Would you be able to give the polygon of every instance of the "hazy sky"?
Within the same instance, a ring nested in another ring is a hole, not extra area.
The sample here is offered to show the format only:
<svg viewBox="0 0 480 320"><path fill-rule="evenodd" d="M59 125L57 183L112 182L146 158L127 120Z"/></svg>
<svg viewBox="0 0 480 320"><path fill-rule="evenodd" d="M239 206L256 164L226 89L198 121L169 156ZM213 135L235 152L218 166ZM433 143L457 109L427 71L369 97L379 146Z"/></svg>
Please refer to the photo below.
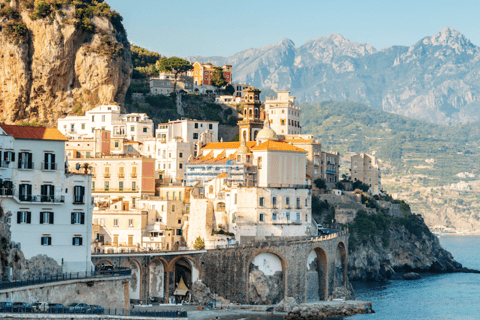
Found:
<svg viewBox="0 0 480 320"><path fill-rule="evenodd" d="M383 0L243 0L237 1L223 0L105 0L123 16L129 39L133 43L169 56L206 55L210 56L215 55L228 56L245 49L259 47L278 42L284 38L292 39L298 48L306 41L333 33L342 34L352 41L369 43L378 49L394 45L412 45L425 36L433 35L447 26L456 28L476 45L480 45L480 1L476 0L414 0Z"/></svg>

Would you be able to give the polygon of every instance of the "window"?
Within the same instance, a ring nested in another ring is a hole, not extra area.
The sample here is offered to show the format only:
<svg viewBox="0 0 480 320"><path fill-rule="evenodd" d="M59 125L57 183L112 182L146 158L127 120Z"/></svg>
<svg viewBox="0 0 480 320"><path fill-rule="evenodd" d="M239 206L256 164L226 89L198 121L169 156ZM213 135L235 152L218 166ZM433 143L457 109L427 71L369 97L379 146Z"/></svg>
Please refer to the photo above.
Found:
<svg viewBox="0 0 480 320"><path fill-rule="evenodd" d="M75 130L75 125L73 124L71 124L71 132L74 132Z"/></svg>
<svg viewBox="0 0 480 320"><path fill-rule="evenodd" d="M272 199L272 205L275 207L277 204L277 199L278 198L274 197Z"/></svg>
<svg viewBox="0 0 480 320"><path fill-rule="evenodd" d="M308 222L308 214L305 214L305 222Z"/></svg>
<svg viewBox="0 0 480 320"><path fill-rule="evenodd" d="M96 190L95 189L95 181L92 181L92 191Z"/></svg>
<svg viewBox="0 0 480 320"><path fill-rule="evenodd" d="M104 184L104 189L105 191L109 191L109 181L105 181Z"/></svg>
<svg viewBox="0 0 480 320"><path fill-rule="evenodd" d="M286 205L290 205L290 201L289 197L286 197Z"/></svg>
<svg viewBox="0 0 480 320"><path fill-rule="evenodd" d="M209 124L209 129L212 130L213 128L213 124Z"/></svg>
<svg viewBox="0 0 480 320"><path fill-rule="evenodd" d="M147 131L147 127L144 127L143 130L144 133L148 132Z"/></svg>
<svg viewBox="0 0 480 320"><path fill-rule="evenodd" d="M95 122L95 116L92 116L92 122Z"/></svg>
<svg viewBox="0 0 480 320"><path fill-rule="evenodd" d="M90 158L91 156L90 152L86 152L86 158Z"/></svg>
<svg viewBox="0 0 480 320"><path fill-rule="evenodd" d="M300 208L300 198L297 198L296 200L296 204L297 208Z"/></svg>
<svg viewBox="0 0 480 320"><path fill-rule="evenodd" d="M258 168L261 169L262 169L262 157L258 157Z"/></svg>
<svg viewBox="0 0 480 320"><path fill-rule="evenodd" d="M272 216L272 220L277 220L277 213L273 213Z"/></svg>
<svg viewBox="0 0 480 320"><path fill-rule="evenodd" d="M136 191L136 181L133 181L132 184L132 191Z"/></svg>
<svg viewBox="0 0 480 320"><path fill-rule="evenodd" d="M180 190L179 195L179 200L182 200L182 193Z"/></svg>
<svg viewBox="0 0 480 320"><path fill-rule="evenodd" d="M264 213L260 213L259 221L263 222L264 220Z"/></svg>
<svg viewBox="0 0 480 320"><path fill-rule="evenodd" d="M18 164L18 168L21 169L33 169L32 157L32 153L28 152L21 152L19 153Z"/></svg>
<svg viewBox="0 0 480 320"><path fill-rule="evenodd" d="M131 132L134 132L135 131L135 127L133 126L131 126L130 129Z"/></svg>
<svg viewBox="0 0 480 320"><path fill-rule="evenodd" d="M265 204L264 202L265 198L264 197L260 197L259 202L259 206L263 207Z"/></svg>
<svg viewBox="0 0 480 320"><path fill-rule="evenodd" d="M305 207L308 207L308 199L305 199Z"/></svg>
<svg viewBox="0 0 480 320"><path fill-rule="evenodd" d="M118 148L119 146L119 142L117 141L115 141L115 148Z"/></svg>
<svg viewBox="0 0 480 320"><path fill-rule="evenodd" d="M133 146L129 145L131 146L128 146L128 151L131 152L133 151Z"/></svg>
<svg viewBox="0 0 480 320"><path fill-rule="evenodd" d="M316 156L314 159L314 165L318 166L319 162L318 158Z"/></svg>
<svg viewBox="0 0 480 320"><path fill-rule="evenodd" d="M50 246L51 244L51 236L42 236L41 239L41 245L46 246Z"/></svg>
<svg viewBox="0 0 480 320"><path fill-rule="evenodd" d="M83 212L72 212L71 215L71 224L85 224L85 213Z"/></svg>
<svg viewBox="0 0 480 320"><path fill-rule="evenodd" d="M234 204L237 204L237 194L235 194L234 199Z"/></svg>
<svg viewBox="0 0 480 320"><path fill-rule="evenodd" d="M85 123L82 123L81 125L81 129L84 130L85 130Z"/></svg>
<svg viewBox="0 0 480 320"><path fill-rule="evenodd" d="M21 211L17 212L17 224L31 224L31 212L24 211Z"/></svg>
<svg viewBox="0 0 480 320"><path fill-rule="evenodd" d="M182 169L183 168L183 164L181 163L179 163L179 169Z"/></svg>
<svg viewBox="0 0 480 320"><path fill-rule="evenodd" d="M314 174L315 176L318 175L318 169L315 168L314 170Z"/></svg>
<svg viewBox="0 0 480 320"><path fill-rule="evenodd" d="M44 156L44 162L43 169L46 170L54 170L56 169L55 158L55 154L51 153L45 153Z"/></svg>
<svg viewBox="0 0 480 320"><path fill-rule="evenodd" d="M103 122L105 122L106 118L105 120L106 116L104 115L102 115L101 120Z"/></svg>
<svg viewBox="0 0 480 320"><path fill-rule="evenodd" d="M290 213L286 213L286 217L287 221L290 221Z"/></svg>
<svg viewBox="0 0 480 320"><path fill-rule="evenodd" d="M133 219L129 219L129 227L134 227Z"/></svg>
<svg viewBox="0 0 480 320"><path fill-rule="evenodd" d="M40 224L54 224L54 213L52 212L40 212Z"/></svg>
<svg viewBox="0 0 480 320"><path fill-rule="evenodd" d="M123 181L119 181L119 191L123 191L123 185L124 187Z"/></svg>
<svg viewBox="0 0 480 320"><path fill-rule="evenodd" d="M183 153L181 151L179 154L179 158L183 158Z"/></svg>
<svg viewBox="0 0 480 320"><path fill-rule="evenodd" d="M119 226L119 222L118 219L114 219L113 222L113 226L119 227L117 226Z"/></svg>
<svg viewBox="0 0 480 320"><path fill-rule="evenodd" d="M193 139L198 139L198 133L193 133Z"/></svg>
<svg viewBox="0 0 480 320"><path fill-rule="evenodd" d="M20 201L32 201L32 185L30 184L20 184L19 187L19 197Z"/></svg>
<svg viewBox="0 0 480 320"><path fill-rule="evenodd" d="M296 219L299 223L301 220L301 218L300 213L296 213Z"/></svg>
<svg viewBox="0 0 480 320"><path fill-rule="evenodd" d="M175 212L175 205L172 205L172 212Z"/></svg>
<svg viewBox="0 0 480 320"><path fill-rule="evenodd" d="M82 204L84 203L85 191L85 187L81 186L74 186L74 204Z"/></svg>
<svg viewBox="0 0 480 320"><path fill-rule="evenodd" d="M75 246L82 246L83 244L83 238L79 236L76 236L72 238L72 245Z"/></svg>
<svg viewBox="0 0 480 320"><path fill-rule="evenodd" d="M41 185L41 202L53 202L54 200L54 185Z"/></svg>

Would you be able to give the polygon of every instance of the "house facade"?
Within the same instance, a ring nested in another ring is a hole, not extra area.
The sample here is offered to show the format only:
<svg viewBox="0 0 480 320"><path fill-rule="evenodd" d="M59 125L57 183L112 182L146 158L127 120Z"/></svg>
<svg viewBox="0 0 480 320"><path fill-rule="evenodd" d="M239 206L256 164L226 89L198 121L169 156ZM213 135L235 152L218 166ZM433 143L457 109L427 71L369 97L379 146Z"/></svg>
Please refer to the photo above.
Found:
<svg viewBox="0 0 480 320"><path fill-rule="evenodd" d="M358 180L369 186L373 194L379 194L382 188L381 185L381 161L374 156L366 153L362 153L351 156L351 178L353 183Z"/></svg>
<svg viewBox="0 0 480 320"><path fill-rule="evenodd" d="M212 80L215 70L220 67L215 66L209 62L204 64L197 61L193 64L193 68L192 72L193 76L193 81L196 86L209 85L213 85ZM223 77L227 83L231 83L232 75L232 65L224 65L221 67L222 71Z"/></svg>
<svg viewBox="0 0 480 320"><path fill-rule="evenodd" d="M272 129L281 137L290 134L301 134L300 115L301 111L300 108L294 105L295 97L289 95L290 91L277 91L277 99L267 97L265 101L265 111L271 124Z"/></svg>

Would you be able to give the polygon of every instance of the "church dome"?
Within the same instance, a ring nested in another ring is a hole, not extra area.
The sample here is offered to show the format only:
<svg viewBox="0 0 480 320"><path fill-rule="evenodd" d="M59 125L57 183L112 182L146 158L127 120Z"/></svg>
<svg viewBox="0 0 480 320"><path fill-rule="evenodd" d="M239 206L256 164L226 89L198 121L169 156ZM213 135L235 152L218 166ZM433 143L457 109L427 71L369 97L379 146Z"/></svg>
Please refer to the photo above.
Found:
<svg viewBox="0 0 480 320"><path fill-rule="evenodd" d="M251 149L247 147L245 140L242 140L240 147L237 149L236 153L239 154L246 154L252 152L249 150Z"/></svg>
<svg viewBox="0 0 480 320"><path fill-rule="evenodd" d="M272 129L270 127L270 123L267 118L266 122L265 120L264 128L259 131L256 138L257 142L259 140L278 140L278 138L276 132Z"/></svg>

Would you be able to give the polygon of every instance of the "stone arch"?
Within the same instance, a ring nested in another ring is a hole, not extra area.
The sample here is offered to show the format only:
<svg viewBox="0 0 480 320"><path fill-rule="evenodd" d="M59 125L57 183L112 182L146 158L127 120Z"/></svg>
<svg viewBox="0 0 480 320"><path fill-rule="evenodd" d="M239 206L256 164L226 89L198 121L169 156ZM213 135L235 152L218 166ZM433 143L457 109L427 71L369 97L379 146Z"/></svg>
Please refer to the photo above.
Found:
<svg viewBox="0 0 480 320"><path fill-rule="evenodd" d="M165 286L166 282L165 280L166 270L168 263L165 259L160 257L156 257L150 261L147 268L148 272L148 295L150 298L159 299L159 300L165 296Z"/></svg>
<svg viewBox="0 0 480 320"><path fill-rule="evenodd" d="M287 275L288 265L284 256L275 250L267 249L263 249L254 254L249 260L246 266L247 277L247 303L260 304L275 304L281 301L287 294ZM262 291L257 290L262 287Z"/></svg>
<svg viewBox="0 0 480 320"><path fill-rule="evenodd" d="M323 247L317 245L310 250L307 255L306 260L306 286L305 299L310 301L314 301L327 300L328 296L328 257L326 252Z"/></svg>
<svg viewBox="0 0 480 320"><path fill-rule="evenodd" d="M244 130L243 133L243 140L246 141L247 139L247 130Z"/></svg>
<svg viewBox="0 0 480 320"><path fill-rule="evenodd" d="M345 244L341 241L340 241L337 246L335 253L335 271L334 284L334 288L339 287L341 287L346 288L347 274L347 256Z"/></svg>
<svg viewBox="0 0 480 320"><path fill-rule="evenodd" d="M122 267L126 267L132 269L129 285L129 295L131 300L138 300L141 298L142 286L141 275L143 274L141 264L136 258L128 258L122 265Z"/></svg>
<svg viewBox="0 0 480 320"><path fill-rule="evenodd" d="M95 266L101 266L103 262L103 264L109 263L107 264L109 265L113 265L114 263L109 259L103 258L99 260L95 263Z"/></svg>
<svg viewBox="0 0 480 320"><path fill-rule="evenodd" d="M253 133L253 139L251 140L256 141L257 135L259 131L260 130L254 130Z"/></svg>
<svg viewBox="0 0 480 320"><path fill-rule="evenodd" d="M214 189L213 185L210 185L208 191L209 194L213 194L214 193Z"/></svg>
<svg viewBox="0 0 480 320"><path fill-rule="evenodd" d="M177 283L182 277L189 290L195 282L200 279L201 271L199 264L195 259L190 256L186 255L182 255L175 258L168 264L167 269L168 272L171 272L173 279L169 279L169 295L173 295Z"/></svg>

